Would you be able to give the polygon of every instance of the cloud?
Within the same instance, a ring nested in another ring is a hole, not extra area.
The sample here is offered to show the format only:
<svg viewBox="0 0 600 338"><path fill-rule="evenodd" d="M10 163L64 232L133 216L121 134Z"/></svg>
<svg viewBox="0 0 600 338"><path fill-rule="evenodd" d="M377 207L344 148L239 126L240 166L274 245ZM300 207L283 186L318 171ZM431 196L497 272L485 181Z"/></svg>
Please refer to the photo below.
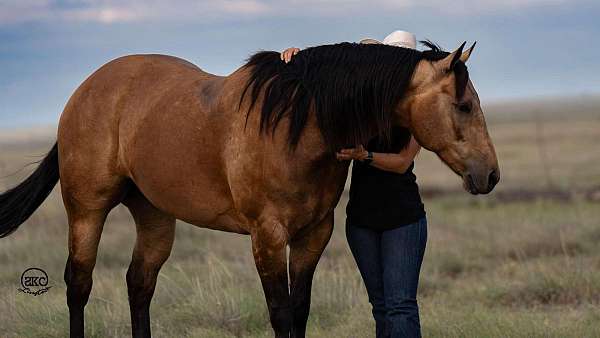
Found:
<svg viewBox="0 0 600 338"><path fill-rule="evenodd" d="M0 0L0 23L9 23L23 21L30 21L42 19L48 11L49 5L49 1L45 0L30 0L20 1Z"/></svg>
<svg viewBox="0 0 600 338"><path fill-rule="evenodd" d="M136 12L125 8L109 7L102 8L85 9L68 11L61 13L60 17L63 19L75 21L94 21L104 23L108 23L130 21L138 20L143 18L143 16Z"/></svg>
<svg viewBox="0 0 600 338"><path fill-rule="evenodd" d="M0 24L6 24L35 21L84 21L106 23L153 20L178 20L211 18L224 18L228 16L257 16L269 13L272 6L267 2L256 0L212 0L202 1L184 0L162 1L152 0L148 1L132 0L119 1L113 0L54 1L46 0L0 0Z"/></svg>
<svg viewBox="0 0 600 338"><path fill-rule="evenodd" d="M36 21L69 21L96 22L108 24L117 22L156 21L162 20L177 21L186 20L203 21L225 19L257 18L276 15L295 16L299 15L320 16L332 16L367 13L373 14L389 12L390 10L425 9L453 15L504 11L530 7L553 5L586 1L550 0L457 0L452 2L439 0L373 0L369 1L349 0L175 0L168 1L148 0L126 0L122 1L112 0L0 0L0 24L9 24Z"/></svg>

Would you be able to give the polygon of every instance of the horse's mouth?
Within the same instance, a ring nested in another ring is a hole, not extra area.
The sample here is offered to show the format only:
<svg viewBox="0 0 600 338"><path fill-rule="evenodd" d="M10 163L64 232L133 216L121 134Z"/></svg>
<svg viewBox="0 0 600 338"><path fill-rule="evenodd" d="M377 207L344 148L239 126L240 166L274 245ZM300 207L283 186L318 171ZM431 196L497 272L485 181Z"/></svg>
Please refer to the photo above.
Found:
<svg viewBox="0 0 600 338"><path fill-rule="evenodd" d="M463 177L463 186L465 190L473 195L477 195L480 193L477 188L473 180L473 178L471 174L465 174Z"/></svg>

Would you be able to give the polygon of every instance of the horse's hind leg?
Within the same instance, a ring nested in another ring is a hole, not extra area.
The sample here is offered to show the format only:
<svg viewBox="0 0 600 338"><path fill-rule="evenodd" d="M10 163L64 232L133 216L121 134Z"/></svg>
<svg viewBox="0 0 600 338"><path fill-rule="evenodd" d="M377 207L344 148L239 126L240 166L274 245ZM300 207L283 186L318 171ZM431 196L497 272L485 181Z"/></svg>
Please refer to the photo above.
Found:
<svg viewBox="0 0 600 338"><path fill-rule="evenodd" d="M96 261L98 245L105 220L109 212L119 201L126 186L123 180L116 178L110 182L86 181L73 182L69 179L75 176L65 175L64 183L61 187L63 198L69 221L69 254L64 274L64 279L67 286L67 301L70 317L70 337L84 337L84 309L89 297L92 286L92 274Z"/></svg>
<svg viewBox="0 0 600 338"><path fill-rule="evenodd" d="M130 265L127 274L127 281L132 327L132 334L134 338L151 336L149 307L155 288L158 274L161 267L168 257L171 251L174 239L175 229L175 218L156 209L137 189L133 189L123 202L129 209L136 223L137 237Z"/></svg>
<svg viewBox="0 0 600 338"><path fill-rule="evenodd" d="M81 212L79 211L69 214L69 255L65 269L64 275L64 279L67 286L67 302L69 310L70 320L70 337L84 337L84 308L87 303L92 286L92 274L95 264L98 244L108 210L99 210L97 211Z"/></svg>

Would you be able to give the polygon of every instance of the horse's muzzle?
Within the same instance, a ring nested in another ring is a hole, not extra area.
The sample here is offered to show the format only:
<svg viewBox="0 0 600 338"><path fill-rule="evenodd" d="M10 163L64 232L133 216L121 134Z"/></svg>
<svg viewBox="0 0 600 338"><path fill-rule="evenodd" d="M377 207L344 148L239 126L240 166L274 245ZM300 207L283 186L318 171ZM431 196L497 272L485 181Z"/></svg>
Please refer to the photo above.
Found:
<svg viewBox="0 0 600 338"><path fill-rule="evenodd" d="M483 170L468 171L463 174L463 184L465 189L469 192L474 195L481 194L487 194L491 192L500 180L500 174L498 168L493 168L484 172Z"/></svg>

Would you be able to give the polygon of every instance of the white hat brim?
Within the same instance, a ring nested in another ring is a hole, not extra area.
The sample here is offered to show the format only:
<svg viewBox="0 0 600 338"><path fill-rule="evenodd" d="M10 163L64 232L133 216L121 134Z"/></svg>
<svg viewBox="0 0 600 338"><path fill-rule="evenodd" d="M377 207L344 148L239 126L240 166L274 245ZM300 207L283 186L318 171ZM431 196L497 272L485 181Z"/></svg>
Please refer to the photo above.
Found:
<svg viewBox="0 0 600 338"><path fill-rule="evenodd" d="M380 41L375 39L370 38L367 38L360 40L359 44L384 44Z"/></svg>

